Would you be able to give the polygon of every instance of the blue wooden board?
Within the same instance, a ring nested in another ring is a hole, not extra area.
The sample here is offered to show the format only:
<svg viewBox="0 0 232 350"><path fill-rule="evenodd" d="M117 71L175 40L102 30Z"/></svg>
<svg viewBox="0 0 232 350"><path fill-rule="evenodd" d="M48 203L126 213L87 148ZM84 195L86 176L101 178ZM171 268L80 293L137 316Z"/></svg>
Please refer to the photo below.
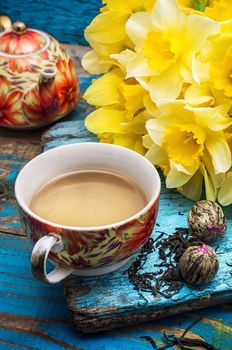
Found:
<svg viewBox="0 0 232 350"><path fill-rule="evenodd" d="M217 251L220 267L215 279L207 285L195 288L186 285L174 296L170 299L160 296L155 297L149 292L143 293L142 297L133 287L125 272L131 263L114 273L100 277L86 278L70 277L65 283L65 289L68 306L71 312L73 320L79 330L86 332L113 328L122 325L128 325L189 310L198 309L213 304L218 304L232 299L232 284L231 267L227 266L226 262L232 262L232 234L232 211L230 206L225 209L225 213L228 220L228 227L226 235L219 241L215 242L212 247L220 246ZM44 151L71 142L86 142L96 140L95 136L91 134L85 129L83 120L89 107L82 101L72 116L50 128L43 136ZM187 227L186 218L193 202L185 198L175 190L166 190L163 177L158 220L158 224L153 233L154 239L162 231L170 234L178 227ZM159 263L158 252L153 252L144 266L144 271L152 271L153 265ZM88 85L90 78L81 79L84 88Z"/></svg>
<svg viewBox="0 0 232 350"><path fill-rule="evenodd" d="M80 44L85 45L87 44L84 38L83 33L85 28L96 15L99 11L99 9L102 5L101 0L90 0L86 1L76 0L61 0L57 1L53 0L36 0L32 1L28 0L23 1L19 0L0 0L0 14L3 13L11 17L12 21L22 21L26 23L28 27L42 30L47 32L54 36L59 40L64 43Z"/></svg>

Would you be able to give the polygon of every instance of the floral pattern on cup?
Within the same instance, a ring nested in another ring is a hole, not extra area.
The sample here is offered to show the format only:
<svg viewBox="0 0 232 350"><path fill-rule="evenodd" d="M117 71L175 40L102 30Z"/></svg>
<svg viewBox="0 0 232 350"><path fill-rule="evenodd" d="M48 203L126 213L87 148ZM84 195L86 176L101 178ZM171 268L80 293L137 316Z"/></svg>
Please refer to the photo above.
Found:
<svg viewBox="0 0 232 350"><path fill-rule="evenodd" d="M52 225L46 224L32 217L19 208L23 225L29 238L35 243L42 237L51 233L56 233L60 235L64 243L64 250L58 253L50 253L49 257L61 266L66 267L71 267L77 269L97 268L113 265L130 257L142 247L151 235L156 219L158 211L159 201L157 198L147 212L135 219L129 221L125 224L117 226L113 224L111 229L87 231L75 229L61 228Z"/></svg>

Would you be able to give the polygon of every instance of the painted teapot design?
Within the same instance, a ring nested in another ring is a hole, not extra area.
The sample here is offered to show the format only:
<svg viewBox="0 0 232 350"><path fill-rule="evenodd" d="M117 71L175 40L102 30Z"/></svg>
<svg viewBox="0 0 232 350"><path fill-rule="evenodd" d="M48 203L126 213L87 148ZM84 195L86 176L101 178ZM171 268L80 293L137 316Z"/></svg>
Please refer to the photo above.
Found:
<svg viewBox="0 0 232 350"><path fill-rule="evenodd" d="M79 98L79 86L74 67L72 62L66 50L59 44L57 40L44 32L38 30L26 28L25 24L21 22L17 22L12 25L9 18L5 16L0 16L0 126L17 129L25 129L34 128L46 125L59 119L68 114L75 106Z"/></svg>

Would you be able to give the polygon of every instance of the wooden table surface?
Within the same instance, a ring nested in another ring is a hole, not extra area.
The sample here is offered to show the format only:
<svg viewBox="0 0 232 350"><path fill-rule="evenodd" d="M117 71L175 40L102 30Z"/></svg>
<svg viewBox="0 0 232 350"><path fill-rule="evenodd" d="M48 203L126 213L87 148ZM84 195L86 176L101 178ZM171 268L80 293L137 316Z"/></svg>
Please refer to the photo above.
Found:
<svg viewBox="0 0 232 350"><path fill-rule="evenodd" d="M41 350L52 349L56 350L67 349L101 350L132 349L140 350L153 349L149 342L139 337L146 335L154 337L160 346L164 344L162 334L163 330L178 335L193 321L200 315L204 317L189 333L194 337L199 337L208 341L221 350L232 350L232 305L227 304L219 307L214 307L189 314L185 314L151 322L141 325L93 335L82 335L77 333L70 321L68 311L65 304L62 285L48 285L34 279L30 270L29 261L32 248L24 234L19 228L16 220L6 213L0 219L0 349L6 350L11 349L37 349ZM18 132L4 129L0 129L0 213L2 204L7 201L14 203L13 189L14 177L7 176L7 170L15 167L15 171L27 161L41 151L41 135L46 129L36 131ZM68 46L75 57L79 76L86 75L79 66L80 58L87 48L81 47L75 48Z"/></svg>

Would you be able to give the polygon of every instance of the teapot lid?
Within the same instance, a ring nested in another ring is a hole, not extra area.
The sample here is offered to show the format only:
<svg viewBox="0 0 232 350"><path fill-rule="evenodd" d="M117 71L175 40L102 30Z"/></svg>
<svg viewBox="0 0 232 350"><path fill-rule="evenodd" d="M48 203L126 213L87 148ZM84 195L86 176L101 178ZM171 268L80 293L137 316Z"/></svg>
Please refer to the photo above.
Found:
<svg viewBox="0 0 232 350"><path fill-rule="evenodd" d="M23 22L16 22L12 25L12 29L4 32L0 34L0 55L10 57L15 56L20 57L39 53L40 52L46 50L50 43L49 37L46 33L36 30L27 28Z"/></svg>

